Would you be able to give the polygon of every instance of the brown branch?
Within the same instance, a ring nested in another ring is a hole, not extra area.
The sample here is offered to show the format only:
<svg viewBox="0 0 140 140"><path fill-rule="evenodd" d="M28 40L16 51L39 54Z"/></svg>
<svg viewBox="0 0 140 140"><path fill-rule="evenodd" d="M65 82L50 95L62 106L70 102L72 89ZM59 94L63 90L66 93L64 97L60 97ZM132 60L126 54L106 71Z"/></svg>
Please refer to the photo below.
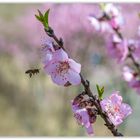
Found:
<svg viewBox="0 0 140 140"><path fill-rule="evenodd" d="M84 80L84 79L81 73L80 72L81 82L85 90L85 93L92 98L95 106L98 112L98 114L102 117L105 122L105 126L107 126L107 128L111 131L114 136L124 136L120 133L119 133L114 125L109 119L107 115L102 109L100 104L100 100L95 96L97 95L93 95L93 93L91 91L90 86L90 82L88 80ZM63 46L62 39L59 40L56 36L53 30L53 28L52 30L49 26L49 30L47 30L45 29L46 34L50 37L53 38L60 47L61 48L65 50L66 51L64 47Z"/></svg>

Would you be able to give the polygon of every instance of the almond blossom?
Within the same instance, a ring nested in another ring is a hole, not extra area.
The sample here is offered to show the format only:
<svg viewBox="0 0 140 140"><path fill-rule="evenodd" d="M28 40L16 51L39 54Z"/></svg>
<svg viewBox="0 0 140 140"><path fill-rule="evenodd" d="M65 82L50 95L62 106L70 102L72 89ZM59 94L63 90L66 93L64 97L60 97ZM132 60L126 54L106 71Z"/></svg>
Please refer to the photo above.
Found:
<svg viewBox="0 0 140 140"><path fill-rule="evenodd" d="M69 83L73 85L77 85L81 83L80 70L81 72L81 65L68 57L67 53L62 49L59 49L54 52L53 53L51 61L48 61L50 62L46 64L44 68L47 73L47 74L51 75L51 77L54 83L59 84L57 85L62 85L66 86Z"/></svg>
<svg viewBox="0 0 140 140"><path fill-rule="evenodd" d="M116 126L120 125L126 117L130 115L132 113L132 109L128 104L124 103L122 103L122 97L120 96L118 91L116 91L112 93L111 96L108 97L102 100L100 103L103 110L104 111L106 112L111 122Z"/></svg>

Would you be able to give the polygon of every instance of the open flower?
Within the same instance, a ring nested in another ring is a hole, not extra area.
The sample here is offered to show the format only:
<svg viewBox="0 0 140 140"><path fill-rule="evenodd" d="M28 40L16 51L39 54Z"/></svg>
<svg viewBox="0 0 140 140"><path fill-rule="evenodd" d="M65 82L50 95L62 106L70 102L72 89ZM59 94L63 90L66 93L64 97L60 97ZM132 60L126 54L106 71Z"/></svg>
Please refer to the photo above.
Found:
<svg viewBox="0 0 140 140"><path fill-rule="evenodd" d="M116 91L112 93L112 95L107 98L103 99L100 103L103 110L104 111L106 112L111 122L116 126L120 125L126 117L132 113L132 109L128 104L122 103L122 97L120 96L118 91Z"/></svg>
<svg viewBox="0 0 140 140"><path fill-rule="evenodd" d="M108 54L112 57L112 58L117 59L118 63L120 63L124 61L127 57L128 55L128 51L127 40L123 39L125 40L120 39L117 35L111 35L110 40L109 38L108 43L106 47L107 47Z"/></svg>
<svg viewBox="0 0 140 140"><path fill-rule="evenodd" d="M59 85L66 85L68 82L73 85L77 85L81 83L80 70L81 72L81 65L78 63L77 63L73 60L69 58L68 57L67 53L62 49L58 49L60 50L56 50L53 54L52 59L47 65L46 64L44 68L46 72L50 75L51 75L51 77L54 83L58 84Z"/></svg>

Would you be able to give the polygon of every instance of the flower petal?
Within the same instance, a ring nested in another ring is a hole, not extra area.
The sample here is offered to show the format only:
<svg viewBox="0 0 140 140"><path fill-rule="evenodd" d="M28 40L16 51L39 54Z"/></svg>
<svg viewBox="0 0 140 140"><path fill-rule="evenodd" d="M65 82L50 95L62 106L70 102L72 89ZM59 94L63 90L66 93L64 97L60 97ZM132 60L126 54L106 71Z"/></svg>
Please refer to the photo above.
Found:
<svg viewBox="0 0 140 140"><path fill-rule="evenodd" d="M108 98L104 98L106 99L103 99L100 103L102 110L106 112L108 110L107 105L109 103L109 99Z"/></svg>
<svg viewBox="0 0 140 140"><path fill-rule="evenodd" d="M93 128L91 124L90 125L89 127L86 127L86 130L88 134L93 136L94 134Z"/></svg>
<svg viewBox="0 0 140 140"><path fill-rule="evenodd" d="M74 60L70 59L69 60L69 64L72 70L73 69L75 72L80 73L81 71L81 64L75 62Z"/></svg>
<svg viewBox="0 0 140 140"><path fill-rule="evenodd" d="M122 118L123 120L122 116L119 115L121 114L115 114L115 111L112 117L112 114L108 114L108 116L112 123L116 126L120 125L123 121Z"/></svg>
<svg viewBox="0 0 140 140"><path fill-rule="evenodd" d="M89 16L88 18L91 23L95 29L96 31L100 31L100 23L97 18L93 16Z"/></svg>
<svg viewBox="0 0 140 140"><path fill-rule="evenodd" d="M81 79L80 75L76 72L70 69L69 70L67 74L68 81L73 85L79 85L81 83Z"/></svg>
<svg viewBox="0 0 140 140"><path fill-rule="evenodd" d="M45 71L47 74L51 74L51 75L56 73L56 68L58 65L58 63L54 61L51 61L44 66Z"/></svg>
<svg viewBox="0 0 140 140"><path fill-rule="evenodd" d="M132 113L132 108L127 104L123 103L120 108L121 115L122 114L124 115L124 119L125 118Z"/></svg>
<svg viewBox="0 0 140 140"><path fill-rule="evenodd" d="M51 77L53 82L57 84L58 85L63 85L64 86L67 82L68 81L66 75L60 76L62 75L56 74L52 74Z"/></svg>
<svg viewBox="0 0 140 140"><path fill-rule="evenodd" d="M112 95L108 98L110 98L112 103L115 105L120 106L122 102L122 98L119 94L119 91L116 91L112 93Z"/></svg>
<svg viewBox="0 0 140 140"><path fill-rule="evenodd" d="M66 52L61 48L61 49L55 51L53 55L53 59L55 59L57 61L64 61L68 59L68 56Z"/></svg>

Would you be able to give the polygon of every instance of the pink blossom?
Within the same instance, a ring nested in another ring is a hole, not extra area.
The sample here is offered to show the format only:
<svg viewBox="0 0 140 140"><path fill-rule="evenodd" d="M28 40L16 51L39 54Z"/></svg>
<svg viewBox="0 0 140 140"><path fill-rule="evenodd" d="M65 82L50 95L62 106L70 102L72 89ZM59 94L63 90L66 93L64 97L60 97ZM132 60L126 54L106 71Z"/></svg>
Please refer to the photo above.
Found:
<svg viewBox="0 0 140 140"><path fill-rule="evenodd" d="M124 67L123 68L123 77L125 81L127 81L129 86L135 89L136 89L137 93L140 94L140 80L137 73L135 72L133 71L135 70L133 70L127 66L126 66Z"/></svg>
<svg viewBox="0 0 140 140"><path fill-rule="evenodd" d="M112 29L108 22L107 22L103 20L101 20L101 21L94 16L89 16L88 19L93 27L94 27L95 30L101 32L101 33L108 32L112 32Z"/></svg>
<svg viewBox="0 0 140 140"><path fill-rule="evenodd" d="M109 22L109 23L113 29L117 29L121 27L124 23L124 20L122 16L118 16L116 17L112 17L110 21Z"/></svg>
<svg viewBox="0 0 140 140"><path fill-rule="evenodd" d="M62 49L58 49L60 50L56 50L53 54L52 59L48 64L46 64L44 68L46 72L50 75L51 75L51 77L54 83L58 84L59 85L66 85L68 82L73 85L77 85L81 83L80 70L81 72L81 65L78 63L77 63L73 60L69 58L68 57L67 53Z"/></svg>
<svg viewBox="0 0 140 140"><path fill-rule="evenodd" d="M112 93L112 95L107 98L103 99L100 103L103 110L104 111L106 112L111 122L116 126L120 125L126 117L132 113L132 109L128 104L122 103L122 97L120 96L118 91L116 91Z"/></svg>
<svg viewBox="0 0 140 140"><path fill-rule="evenodd" d="M86 94L84 93L86 92L82 92L82 93L75 97L74 100L71 101L72 109L72 110L74 114L74 116L79 124L85 127L87 132L89 135L94 134L93 129L91 124L93 124L96 120L97 111L95 109L94 104L91 98L92 97L90 97Z"/></svg>
<svg viewBox="0 0 140 140"><path fill-rule="evenodd" d="M87 132L89 135L93 135L94 134L92 126L90 122L90 117L86 108L82 108L80 109L77 105L73 105L72 103L72 111L74 112L74 116L76 119L79 125L81 125L85 127Z"/></svg>
<svg viewBox="0 0 140 140"><path fill-rule="evenodd" d="M42 45L44 46L41 50L42 59L42 63L46 65L52 60L53 52L54 54L55 50L51 41L44 41Z"/></svg>
<svg viewBox="0 0 140 140"><path fill-rule="evenodd" d="M114 35L111 35L108 41L108 43L106 47L107 47L108 54L112 57L112 58L117 59L118 63L120 63L124 61L127 57L128 55L128 51L127 40L123 39L125 40L121 40L118 36Z"/></svg>
<svg viewBox="0 0 140 140"><path fill-rule="evenodd" d="M103 12L101 17L89 16L88 18L91 23L95 29L96 31L105 32L113 33L114 31L114 29L119 29L124 23L124 19L119 10L119 9L112 4L105 4L104 9L103 7Z"/></svg>
<svg viewBox="0 0 140 140"><path fill-rule="evenodd" d="M120 12L118 8L111 3L107 3L109 4L105 4L104 9L104 11L108 16L113 17L119 16Z"/></svg>
<svg viewBox="0 0 140 140"><path fill-rule="evenodd" d="M124 19L119 9L117 9L119 8L113 5L114 4L108 3L110 4L106 4L104 8L104 10L105 14L109 16L110 18L109 24L113 27L111 28L117 29L121 27L124 23Z"/></svg>
<svg viewBox="0 0 140 140"><path fill-rule="evenodd" d="M131 38L131 41L130 39L128 43L130 44L128 44L131 49L132 53L133 56L136 61L139 61L140 59L140 41L138 40L133 39L133 41Z"/></svg>

